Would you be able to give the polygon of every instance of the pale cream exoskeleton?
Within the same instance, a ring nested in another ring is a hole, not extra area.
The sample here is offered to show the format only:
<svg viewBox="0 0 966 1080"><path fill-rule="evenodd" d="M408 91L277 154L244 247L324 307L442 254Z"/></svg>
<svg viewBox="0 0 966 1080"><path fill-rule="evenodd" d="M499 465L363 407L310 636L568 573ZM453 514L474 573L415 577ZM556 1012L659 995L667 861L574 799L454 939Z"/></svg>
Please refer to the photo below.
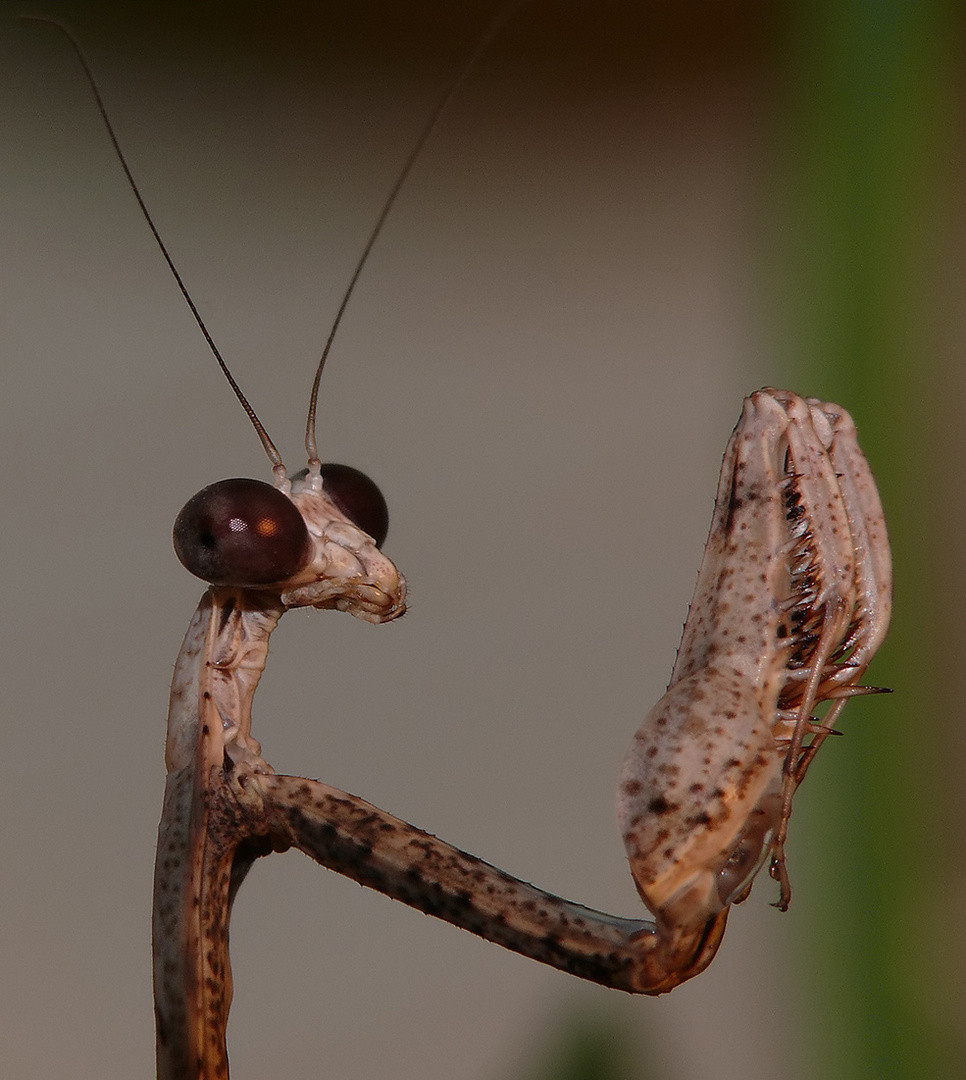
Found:
<svg viewBox="0 0 966 1080"><path fill-rule="evenodd" d="M340 609L372 624L390 621L405 613L405 581L379 547L388 530L388 512L381 493L366 475L346 465L316 463L293 480L274 487L260 481L236 478L210 485L194 496L179 513L174 529L174 547L185 568L212 585L216 603L235 605L221 617L224 627L246 609L241 592L272 594L272 602L263 601L262 611L308 607ZM204 702L221 718L227 752L237 764L246 757L250 730L248 707L242 708L236 692L223 702L216 692L231 680L224 679ZM239 645L232 634L209 652L218 658L215 666L224 673L238 666L251 673L261 673L267 652L267 638L251 629L244 636L244 663L238 657ZM195 754L195 704L181 719L169 719L166 761L169 772L185 766ZM231 599L222 601L218 586L228 588ZM252 674L249 700L258 676ZM255 743L252 757L260 753Z"/></svg>
<svg viewBox="0 0 966 1080"><path fill-rule="evenodd" d="M767 388L750 396L726 451L709 538L668 691L643 722L620 770L619 819L637 887L672 952L679 947L686 953L712 918L724 919L729 905L746 897L758 869L770 855L772 875L782 884L778 907L786 908L790 897L783 847L793 793L849 696L871 691L857 684L887 632L891 608L891 560L881 504L850 415L835 405ZM832 703L821 719L813 711L823 700Z"/></svg>

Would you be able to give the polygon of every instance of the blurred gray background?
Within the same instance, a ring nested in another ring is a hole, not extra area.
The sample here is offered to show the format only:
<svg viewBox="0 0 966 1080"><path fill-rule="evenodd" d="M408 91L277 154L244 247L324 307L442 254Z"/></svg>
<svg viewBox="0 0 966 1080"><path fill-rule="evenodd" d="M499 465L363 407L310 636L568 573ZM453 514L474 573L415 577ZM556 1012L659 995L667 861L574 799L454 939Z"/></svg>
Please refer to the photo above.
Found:
<svg viewBox="0 0 966 1080"><path fill-rule="evenodd" d="M755 279L773 85L770 4L697 4L701 18L680 19L674 5L532 3L515 18L479 63L416 166L359 285L322 383L321 455L366 469L384 487L392 517L386 550L410 581L411 611L400 623L376 629L335 613L290 613L277 632L255 712L255 733L277 770L314 776L358 794L512 872L577 901L629 916L641 913L614 821L615 772L639 720L665 688L704 545L722 451L746 392L789 380L763 332ZM2 412L4 748L0 853L0 1042L6 1077L124 1078L153 1075L149 916L168 681L186 623L203 588L178 565L169 543L172 518L196 489L228 475L271 477L257 440L215 366L137 212L72 52L52 28L14 22L5 9L0 35ZM362 2L201 5L38 4L69 21L84 45L144 196L209 328L292 469L300 467L303 418L312 372L342 291L387 191L429 112L489 19L491 4ZM775 889L766 879L734 915L719 956L705 974L665 998L631 1000L522 959L366 891L292 853L260 862L241 891L231 927L236 991L229 1036L233 1080L293 1074L475 1080L522 1077L574 1017L600 1016L628 1034L642 1076L795 1077L805 1001L786 967L804 907L823 903L796 869L796 825L789 848L796 902L785 917L767 908Z"/></svg>

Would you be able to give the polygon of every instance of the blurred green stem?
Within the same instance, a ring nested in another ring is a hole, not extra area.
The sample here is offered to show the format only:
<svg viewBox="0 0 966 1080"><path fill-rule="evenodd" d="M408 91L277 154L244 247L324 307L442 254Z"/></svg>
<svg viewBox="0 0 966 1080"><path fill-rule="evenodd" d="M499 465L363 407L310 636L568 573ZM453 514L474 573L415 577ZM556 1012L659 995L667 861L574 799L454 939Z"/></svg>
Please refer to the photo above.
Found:
<svg viewBox="0 0 966 1080"><path fill-rule="evenodd" d="M846 737L821 755L797 805L791 840L813 864L799 871L799 901L815 895L799 962L807 972L800 1022L806 1059L803 1075L848 1080L966 1075L956 1030L962 1026L950 984L950 936L961 938L954 910L943 906L956 891L950 868L954 856L941 784L955 780L943 753L945 716L934 679L940 614L936 569L927 556L941 502L936 484L935 406L943 384L936 328L943 316L936 301L941 247L953 198L947 187L961 115L954 97L954 51L962 37L962 8L949 0L821 1L788 6L784 102L780 113L781 175L776 235L782 342L798 376L797 390L839 402L851 411L880 486L893 544L897 584L893 631L870 676L895 688L894 696L855 702L845 716Z"/></svg>

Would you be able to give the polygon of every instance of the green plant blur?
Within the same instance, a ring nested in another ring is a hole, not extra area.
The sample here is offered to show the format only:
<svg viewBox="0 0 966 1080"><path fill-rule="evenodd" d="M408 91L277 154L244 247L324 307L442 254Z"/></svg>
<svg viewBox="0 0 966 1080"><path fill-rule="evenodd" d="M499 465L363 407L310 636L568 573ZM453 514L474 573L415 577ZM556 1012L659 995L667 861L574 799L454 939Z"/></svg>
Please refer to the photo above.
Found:
<svg viewBox="0 0 966 1080"><path fill-rule="evenodd" d="M624 1026L606 1012L591 1011L565 1017L549 1034L546 1045L538 1051L534 1062L521 1076L521 1080L628 1080L632 1077L638 1080L642 1075Z"/></svg>
<svg viewBox="0 0 966 1080"><path fill-rule="evenodd" d="M961 942L952 869L962 842L950 833L948 793L958 781L943 747L952 712L940 699L941 597L935 553L945 484L939 487L937 430L945 372L940 345L942 314L941 261L951 208L950 167L962 114L953 96L955 63L963 38L962 8L945 0L878 2L825 0L792 4L787 11L785 99L780 110L783 149L773 237L780 295L775 298L780 334L798 390L846 405L858 424L861 442L877 476L893 543L896 582L893 630L869 676L894 688L892 698L863 699L850 705L837 751L819 757L809 787L822 793L796 808L795 830L800 903L810 894L822 898L798 954L803 1074L827 1080L964 1076L961 1004L954 992L955 943Z"/></svg>

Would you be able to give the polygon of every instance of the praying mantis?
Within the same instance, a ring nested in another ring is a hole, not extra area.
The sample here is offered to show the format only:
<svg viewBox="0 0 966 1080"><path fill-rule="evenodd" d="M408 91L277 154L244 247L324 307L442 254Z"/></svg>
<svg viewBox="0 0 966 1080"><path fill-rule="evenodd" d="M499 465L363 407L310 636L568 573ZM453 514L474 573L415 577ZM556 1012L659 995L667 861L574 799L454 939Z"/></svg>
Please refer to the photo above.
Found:
<svg viewBox="0 0 966 1080"><path fill-rule="evenodd" d="M227 1075L226 1026L232 991L227 945L230 902L255 858L294 845L320 863L392 897L551 966L631 993L662 994L704 970L719 948L731 905L746 898L764 862L781 885L781 908L791 899L783 846L795 791L849 696L877 691L858 682L886 633L891 607L891 566L881 504L850 418L839 406L764 389L749 397L725 455L711 531L668 693L646 717L622 766L619 817L636 885L655 921L618 919L548 894L346 793L303 777L277 776L251 734L251 702L266 659L268 638L285 610L305 606L344 611L371 623L389 622L405 612L406 582L379 550L385 518L367 490L361 502L344 494L345 472L319 465L310 426L308 470L293 481L278 467L276 486L245 480L218 481L188 501L175 523L175 547L185 567L212 583L188 629L172 682L166 760L168 779L159 837L154 927L159 1077ZM832 707L822 718L814 710L826 700Z"/></svg>
<svg viewBox="0 0 966 1080"><path fill-rule="evenodd" d="M821 459L823 452L830 449L824 444L829 432L838 432L841 436L839 446L849 445L849 451L842 451L846 458L846 465L857 461L853 478L863 480L861 486L867 487L864 473L861 468L861 459L856 449L852 447L847 418L843 419L843 414L833 406L815 406L819 413L813 417L808 405L803 405L801 398L770 394L759 400L759 410L771 410L768 420L760 417L755 421L748 420L743 430L745 434L754 429L764 442L766 432L776 432L786 421L779 418L774 412L775 404L788 415L785 407L795 413L801 413L804 408L807 417L799 417L796 423L811 426L805 428L805 442L809 452ZM880 530L875 539L875 543L869 542L869 548L874 547L877 565L877 573L874 577L876 584L875 594L877 601L874 612L867 620L855 625L856 633L862 637L862 646L866 651L863 655L863 660L874 651L874 645L880 640L888 621L888 571L883 553L884 535ZM662 961L660 977L653 976L654 982L648 984L648 989L658 989L663 987L661 980L672 981L680 977L694 973L694 969L701 967L709 959L708 952L712 954L717 945L723 925L721 912L705 916L705 926L709 921L715 923L712 928L702 935L703 945L696 948L692 945L687 946L691 953L683 961L674 956L668 964ZM255 777L258 784L263 782L256 778L272 776L271 772L262 772L255 759L260 757L259 753L246 744L249 737L247 730L243 730L243 725L237 723L238 733L231 736L232 745L242 748L244 752L235 764L238 768L252 768L251 776ZM866 531L875 524L880 516L874 505L867 499L853 500L851 511L846 514L850 521L854 520L857 528L859 524L866 526ZM866 605L866 598L871 598L873 594L872 588L867 586L864 591L851 594L856 606ZM634 929L629 932L635 934L644 931L643 919L634 920ZM172 751L172 762L175 766L186 767L176 751ZM626 825L632 832L634 827L631 823L636 813L632 810L627 813ZM776 797L782 802L786 796L770 788L769 795L773 802ZM739 893L746 880L739 877L731 894ZM776 492L784 481L773 474L772 481ZM639 879L638 886L646 897L650 886L646 880L643 885ZM269 603L260 609L263 613L268 612L270 618L273 612L273 606ZM296 791L291 797L296 800L308 798L305 793ZM625 775L624 780L625 789L634 782L634 777ZM676 928L685 925L685 921L674 919L671 925ZM789 726L787 738L793 740L796 736L796 732ZM817 429L822 428L823 423L822 416L829 430L819 434ZM219 667L226 670L231 666L219 660ZM825 479L826 485L831 484L830 490L834 492L836 484ZM772 832L780 831L780 825L772 825ZM844 587L847 593L853 588L847 583ZM778 466L772 461L771 469L775 470ZM779 542L773 536L772 547ZM787 715L783 720L787 725L790 719ZM395 613L396 609L390 604L389 610ZM391 587L385 595L389 595L394 591ZM637 861L646 862L646 855ZM632 840L632 846L638 844L638 840ZM264 799L264 791L259 791L260 796ZM774 439L780 439L781 435L774 435ZM658 901L657 906L661 906L664 901ZM848 621L847 626L852 627L852 622ZM209 748L205 753L213 753ZM174 768L172 772L177 772L179 768ZM765 836L768 829L760 835ZM839 641L840 634L834 640ZM639 985L633 989L641 989ZM850 528L849 535L853 536ZM860 595L863 599L857 600Z"/></svg>

